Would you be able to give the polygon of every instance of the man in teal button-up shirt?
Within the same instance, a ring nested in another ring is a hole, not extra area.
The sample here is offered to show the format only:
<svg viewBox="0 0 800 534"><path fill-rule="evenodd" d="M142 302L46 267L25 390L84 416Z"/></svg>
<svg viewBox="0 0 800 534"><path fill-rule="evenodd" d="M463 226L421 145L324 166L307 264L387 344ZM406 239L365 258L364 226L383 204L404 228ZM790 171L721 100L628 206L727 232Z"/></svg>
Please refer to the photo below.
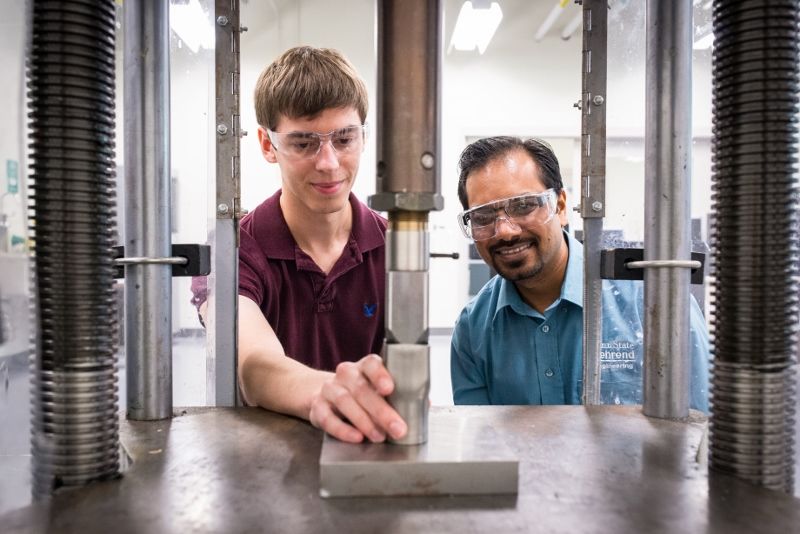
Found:
<svg viewBox="0 0 800 534"><path fill-rule="evenodd" d="M566 224L566 201L557 160L550 147L539 141L500 137L479 140L465 149L460 162L459 196L466 211L458 217L466 235L473 239L482 258L498 273L462 311L453 334L451 349L451 372L455 404L580 404L582 384L582 324L583 246L562 229ZM603 281L603 323L601 345L601 397L604 404L642 404L643 328L643 282L623 281ZM691 304L691 372L690 407L708 412L708 336L702 313L693 298Z"/></svg>

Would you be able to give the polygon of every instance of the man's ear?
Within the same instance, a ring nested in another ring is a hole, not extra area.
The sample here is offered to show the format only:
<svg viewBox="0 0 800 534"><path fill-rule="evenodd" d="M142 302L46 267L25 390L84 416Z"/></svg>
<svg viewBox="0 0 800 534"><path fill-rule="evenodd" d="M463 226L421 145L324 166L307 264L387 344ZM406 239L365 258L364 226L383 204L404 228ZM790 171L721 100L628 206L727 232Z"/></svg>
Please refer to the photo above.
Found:
<svg viewBox="0 0 800 534"><path fill-rule="evenodd" d="M263 126L259 126L257 132L258 139L262 154L266 161L272 163L277 163L277 159L274 147L272 144L267 131Z"/></svg>
<svg viewBox="0 0 800 534"><path fill-rule="evenodd" d="M563 227L568 224L567 212L566 197L566 191L562 188L558 196L557 201L557 214L559 218L560 224Z"/></svg>

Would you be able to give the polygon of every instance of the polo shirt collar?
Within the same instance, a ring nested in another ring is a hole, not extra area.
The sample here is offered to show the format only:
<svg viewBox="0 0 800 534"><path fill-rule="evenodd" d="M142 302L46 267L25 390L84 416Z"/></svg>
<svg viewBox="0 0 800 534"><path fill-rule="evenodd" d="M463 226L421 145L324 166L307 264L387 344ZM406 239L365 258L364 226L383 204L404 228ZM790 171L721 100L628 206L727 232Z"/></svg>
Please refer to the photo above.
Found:
<svg viewBox="0 0 800 534"><path fill-rule="evenodd" d="M280 196L283 191L279 190L263 202L265 218L256 222L258 235L269 236L262 245L265 253L271 258L283 260L295 260L297 243L291 233L280 206ZM351 244L355 244L359 252L363 253L384 245L384 235L377 216L351 192L349 198L353 216L351 232Z"/></svg>
<svg viewBox="0 0 800 534"><path fill-rule="evenodd" d="M583 304L584 257L582 244L575 239L570 233L564 231L569 249L569 255L565 279L561 291L561 299L569 301L582 308Z"/></svg>
<svg viewBox="0 0 800 534"><path fill-rule="evenodd" d="M568 246L568 260L566 272L559 299L553 305L557 305L562 299L573 303L582 308L583 298L583 247L569 232L563 231L564 237ZM499 276L499 292L494 317L495 319L502 308L510 307L516 314L537 317L543 316L523 301L514 283Z"/></svg>

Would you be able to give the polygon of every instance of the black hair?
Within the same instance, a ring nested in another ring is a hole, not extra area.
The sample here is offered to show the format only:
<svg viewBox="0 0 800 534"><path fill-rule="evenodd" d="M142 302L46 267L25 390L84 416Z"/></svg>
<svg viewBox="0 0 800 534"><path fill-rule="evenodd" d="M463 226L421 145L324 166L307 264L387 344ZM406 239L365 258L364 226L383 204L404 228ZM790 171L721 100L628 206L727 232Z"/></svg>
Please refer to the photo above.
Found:
<svg viewBox="0 0 800 534"><path fill-rule="evenodd" d="M525 140L517 137L507 136L498 136L477 140L466 147L460 156L458 166L459 171L458 192L459 200L465 210L469 208L466 190L466 182L469 175L473 172L483 167L493 160L515 150L524 150L533 160L539 168L546 188L555 190L556 194L560 193L563 187L563 183L557 158L549 144L541 140L532 138Z"/></svg>

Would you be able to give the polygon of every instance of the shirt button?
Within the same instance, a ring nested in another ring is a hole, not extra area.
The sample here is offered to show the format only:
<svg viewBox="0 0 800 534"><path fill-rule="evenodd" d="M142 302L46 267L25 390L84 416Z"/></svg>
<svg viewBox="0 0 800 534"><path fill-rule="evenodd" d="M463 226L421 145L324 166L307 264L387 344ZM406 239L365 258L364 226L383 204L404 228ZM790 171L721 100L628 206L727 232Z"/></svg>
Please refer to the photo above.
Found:
<svg viewBox="0 0 800 534"><path fill-rule="evenodd" d="M554 375L554 371L552 369L548 368L545 372L545 374L547 377L551 377Z"/></svg>
<svg viewBox="0 0 800 534"><path fill-rule="evenodd" d="M541 329L543 333L548 333L550 329L551 328L547 325L543 325Z"/></svg>

